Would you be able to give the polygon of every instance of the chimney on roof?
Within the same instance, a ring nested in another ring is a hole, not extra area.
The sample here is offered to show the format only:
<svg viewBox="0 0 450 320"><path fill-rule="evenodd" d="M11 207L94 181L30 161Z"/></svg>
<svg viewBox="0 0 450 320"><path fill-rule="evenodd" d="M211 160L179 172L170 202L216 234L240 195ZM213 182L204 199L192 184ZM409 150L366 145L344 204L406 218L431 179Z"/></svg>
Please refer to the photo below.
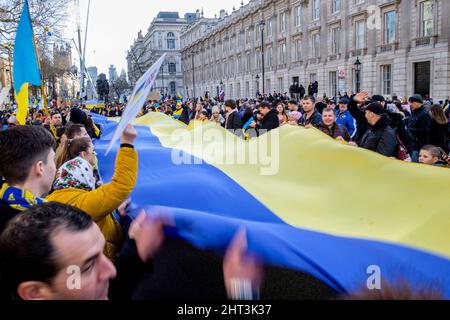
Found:
<svg viewBox="0 0 450 320"><path fill-rule="evenodd" d="M226 14L225 10L221 9L223 10L220 10L219 17L219 19L224 19L226 15Z"/></svg>

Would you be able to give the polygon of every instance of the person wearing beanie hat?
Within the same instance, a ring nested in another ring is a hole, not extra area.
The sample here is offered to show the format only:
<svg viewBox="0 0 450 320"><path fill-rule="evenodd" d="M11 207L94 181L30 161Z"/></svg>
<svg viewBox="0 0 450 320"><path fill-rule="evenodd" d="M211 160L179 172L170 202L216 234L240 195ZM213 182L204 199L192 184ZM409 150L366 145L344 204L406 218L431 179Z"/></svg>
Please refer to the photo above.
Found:
<svg viewBox="0 0 450 320"><path fill-rule="evenodd" d="M420 94L416 94L414 95L409 98L409 102L412 103L416 103L423 104L423 98Z"/></svg>
<svg viewBox="0 0 450 320"><path fill-rule="evenodd" d="M398 143L394 129L389 126L389 119L382 105L378 102L371 102L365 109L365 116L369 125L368 129L360 141L359 146L366 149L371 150L387 157L395 157Z"/></svg>
<svg viewBox="0 0 450 320"><path fill-rule="evenodd" d="M380 116L386 114L385 110L380 102L372 102L365 108L366 116L367 121L368 119L369 124L373 125L377 122L376 121L374 122L371 117L368 117L368 113L369 115L371 114L367 112L369 111L374 114Z"/></svg>
<svg viewBox="0 0 450 320"><path fill-rule="evenodd" d="M85 126L87 122L87 115L83 111L78 108L73 108L70 113L70 122L77 124L81 124Z"/></svg>
<svg viewBox="0 0 450 320"><path fill-rule="evenodd" d="M412 160L418 163L419 153L422 147L429 144L431 126L432 120L430 115L424 107L423 104L423 99L421 95L415 94L409 98L409 103L411 107L412 113L408 120L407 127L415 139L414 149L412 153Z"/></svg>
<svg viewBox="0 0 450 320"><path fill-rule="evenodd" d="M384 106L386 101L384 97L381 95L374 95L371 100L373 101L371 102L378 102L382 104L384 108Z"/></svg>

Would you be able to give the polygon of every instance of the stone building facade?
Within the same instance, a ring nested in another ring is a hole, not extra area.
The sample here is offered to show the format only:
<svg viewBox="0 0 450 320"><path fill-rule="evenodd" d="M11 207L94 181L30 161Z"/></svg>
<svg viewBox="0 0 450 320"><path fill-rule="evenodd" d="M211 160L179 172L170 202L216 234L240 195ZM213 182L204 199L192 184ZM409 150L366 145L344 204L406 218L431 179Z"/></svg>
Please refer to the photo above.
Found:
<svg viewBox="0 0 450 320"><path fill-rule="evenodd" d="M137 38L131 47L127 55L129 81L133 85L148 69L156 61L165 53L167 53L167 57L157 78L154 86L154 90L166 94L174 95L178 92L183 93L184 88L181 57L180 50L180 35L182 29L200 17L200 10L195 13L186 13L181 19L178 12L160 12L152 22L145 35L139 32Z"/></svg>
<svg viewBox="0 0 450 320"><path fill-rule="evenodd" d="M450 1L446 0L251 0L248 4L235 11L231 15L221 16L211 28L207 28L201 36L193 38L189 29L181 34L181 53L186 90L192 94L194 84L197 97L207 92L213 95L223 89L227 98L254 97L257 91L263 90L262 57L261 46L265 55L264 92L287 92L292 82L298 82L306 87L316 79L319 83L319 95L335 96L339 92L354 92L357 88L374 93L381 93L386 96L408 96L414 93L429 95L439 100L450 97L450 6ZM355 63L358 59L361 63L361 70L357 71Z"/></svg>

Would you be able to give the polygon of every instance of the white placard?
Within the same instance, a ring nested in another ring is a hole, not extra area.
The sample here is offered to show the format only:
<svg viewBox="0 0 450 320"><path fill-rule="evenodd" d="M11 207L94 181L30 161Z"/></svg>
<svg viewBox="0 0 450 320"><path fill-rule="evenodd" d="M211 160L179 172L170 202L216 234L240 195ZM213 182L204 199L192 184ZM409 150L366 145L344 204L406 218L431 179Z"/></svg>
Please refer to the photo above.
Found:
<svg viewBox="0 0 450 320"><path fill-rule="evenodd" d="M147 72L138 80L134 88L133 93L118 125L115 131L112 139L106 151L106 155L108 154L112 147L115 143L121 136L128 124L132 123L138 114L145 103L158 74L162 64L165 60L166 54L164 54L155 64L151 66Z"/></svg>

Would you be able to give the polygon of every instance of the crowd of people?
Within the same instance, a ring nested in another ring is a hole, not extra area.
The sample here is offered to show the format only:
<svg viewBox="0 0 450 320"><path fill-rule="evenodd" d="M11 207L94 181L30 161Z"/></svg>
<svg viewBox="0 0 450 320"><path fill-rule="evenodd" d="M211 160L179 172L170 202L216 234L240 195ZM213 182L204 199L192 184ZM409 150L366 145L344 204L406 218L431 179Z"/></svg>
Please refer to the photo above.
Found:
<svg viewBox="0 0 450 320"><path fill-rule="evenodd" d="M247 139L265 133L282 126L299 126L309 129L316 128L333 138L357 147L368 149L388 157L438 166L447 166L450 147L450 104L449 100L436 103L417 94L408 99L395 97L387 99L381 95L372 95L362 92L350 97L347 93L336 98L318 97L306 95L299 100L291 98L286 94L274 93L253 99L227 100L204 98L184 102L170 99L163 101L149 101L144 107L140 115L144 115L150 112L162 112L186 124L192 121L211 121L243 138ZM93 110L106 115L121 116L124 106L116 105L100 110Z"/></svg>
<svg viewBox="0 0 450 320"><path fill-rule="evenodd" d="M112 180L108 183L101 182L93 141L101 137L101 127L95 124L89 112L94 112L111 117L120 117L126 106L119 104L108 104L89 111L81 105L52 108L48 114L42 110L32 108L25 126L18 125L12 106L5 106L0 113L0 154L2 159L0 166L0 296L6 299L105 299L158 298L162 297L256 299L263 280L261 262L246 252L245 232L239 231L231 241L223 259L192 247L181 239L165 239L164 229L174 225L165 215L155 212L149 215L143 211L134 221L129 216L130 195L135 186L138 173L138 153L133 147L138 133L130 124L123 133ZM428 105L420 95L413 95L407 101L395 98L388 102L382 95L371 96L363 92L352 96L344 95L337 100L306 95L299 101L284 94L273 94L253 99L228 100L214 99L149 101L143 108L140 116L153 112L161 112L187 124L191 121L210 121L234 132L243 139L250 139L252 129L256 136L283 126L300 126L310 130L319 130L332 138L353 146L368 149L388 157L442 167L449 166L449 102ZM62 266L81 266L81 290L71 290L66 286L67 270ZM156 268L161 259L171 272Z"/></svg>

